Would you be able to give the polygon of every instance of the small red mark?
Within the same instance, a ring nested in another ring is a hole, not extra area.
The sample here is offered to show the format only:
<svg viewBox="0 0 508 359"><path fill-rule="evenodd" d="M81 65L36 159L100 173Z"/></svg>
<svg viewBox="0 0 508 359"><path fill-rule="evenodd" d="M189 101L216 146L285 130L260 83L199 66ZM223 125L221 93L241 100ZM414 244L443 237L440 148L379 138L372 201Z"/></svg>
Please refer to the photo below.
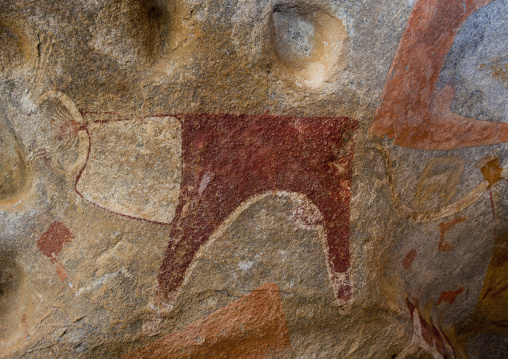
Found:
<svg viewBox="0 0 508 359"><path fill-rule="evenodd" d="M62 264L57 261L55 261L55 269L58 275L60 280L63 282L67 277L67 273L64 268Z"/></svg>
<svg viewBox="0 0 508 359"><path fill-rule="evenodd" d="M59 139L70 136L75 135L82 129L82 125L73 119L72 121L62 123L59 127Z"/></svg>
<svg viewBox="0 0 508 359"><path fill-rule="evenodd" d="M23 314L22 317L21 321L25 332L25 339L28 339L29 336L28 321L26 314Z"/></svg>
<svg viewBox="0 0 508 359"><path fill-rule="evenodd" d="M74 237L68 228L63 223L59 222L53 222L48 229L40 238L37 242L37 246L41 252L49 258L52 262L56 262L56 258L62 250L65 243L71 243L71 238L75 238Z"/></svg>
<svg viewBox="0 0 508 359"><path fill-rule="evenodd" d="M413 248L406 254L402 261L403 268L406 270L409 270L414 260L416 259L417 253L416 249Z"/></svg>
<svg viewBox="0 0 508 359"><path fill-rule="evenodd" d="M441 252L446 252L451 250L455 248L455 246L451 245L447 242L445 242L445 235L447 231L457 224L465 221L467 219L463 217L459 218L457 218L447 222L443 222L439 223L440 236L440 240L438 246L438 251Z"/></svg>
<svg viewBox="0 0 508 359"><path fill-rule="evenodd" d="M436 305L438 305L442 302L446 302L450 304L451 304L455 301L456 297L464 291L464 287L461 288L455 291L450 291L442 292L438 300Z"/></svg>
<svg viewBox="0 0 508 359"><path fill-rule="evenodd" d="M57 257L62 250L65 243L70 243L72 238L74 237L68 228L62 222L53 222L45 233L40 238L37 242L37 246L41 252L51 260L51 262L55 264L55 268L61 281L63 281L68 277L62 264L57 261Z"/></svg>

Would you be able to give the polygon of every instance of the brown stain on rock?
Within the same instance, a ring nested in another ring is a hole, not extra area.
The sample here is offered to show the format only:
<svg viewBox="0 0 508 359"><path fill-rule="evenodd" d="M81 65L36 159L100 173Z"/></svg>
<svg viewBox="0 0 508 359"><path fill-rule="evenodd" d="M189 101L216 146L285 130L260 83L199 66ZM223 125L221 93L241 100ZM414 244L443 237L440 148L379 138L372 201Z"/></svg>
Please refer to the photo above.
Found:
<svg viewBox="0 0 508 359"><path fill-rule="evenodd" d="M483 176L485 181L489 182L489 187L493 185L502 179L503 179L502 175L502 169L500 166L500 161L498 157L493 156L485 160L481 168L481 172Z"/></svg>
<svg viewBox="0 0 508 359"><path fill-rule="evenodd" d="M508 124L484 121L463 117L453 113L450 108L456 90L449 85L437 91L437 86L440 72L453 43L456 34L461 25L472 13L493 0L450 0L446 1L420 0L415 4L393 63L384 89L382 102L377 110L368 133L381 137L385 136L394 139L394 143L404 147L428 150L449 150L467 147L508 142Z"/></svg>
<svg viewBox="0 0 508 359"><path fill-rule="evenodd" d="M272 282L259 287L247 295L211 314L189 325L182 330L174 332L123 357L123 359L162 358L198 359L203 358L265 358L290 350L290 341L288 329L282 308L282 304L278 286Z"/></svg>
<svg viewBox="0 0 508 359"><path fill-rule="evenodd" d="M447 222L443 222L439 223L440 236L440 240L438 246L438 251L441 252L446 252L451 250L455 248L455 246L451 245L447 242L445 242L445 236L447 231L457 224L465 221L467 219L463 217L462 217L460 218L453 219Z"/></svg>
<svg viewBox="0 0 508 359"><path fill-rule="evenodd" d="M417 252L414 248L407 252L407 253L403 259L402 262L403 267L406 271L409 270L413 262L416 258L417 256Z"/></svg>
<svg viewBox="0 0 508 359"><path fill-rule="evenodd" d="M508 62L503 62L499 60L498 60L493 63L494 64L489 65L485 64L486 63L480 65L480 69L482 69L486 68L491 71L492 76L497 79L504 82L508 82Z"/></svg>
<svg viewBox="0 0 508 359"><path fill-rule="evenodd" d="M474 332L500 334L508 335L508 233L497 238L495 244L492 256L486 274L479 300L476 306L471 319L469 327L470 331Z"/></svg>
<svg viewBox="0 0 508 359"><path fill-rule="evenodd" d="M457 296L463 292L465 288L463 287L455 291L446 291L441 293L436 304L437 305L438 305L443 302L447 302L448 304L452 304L455 300Z"/></svg>

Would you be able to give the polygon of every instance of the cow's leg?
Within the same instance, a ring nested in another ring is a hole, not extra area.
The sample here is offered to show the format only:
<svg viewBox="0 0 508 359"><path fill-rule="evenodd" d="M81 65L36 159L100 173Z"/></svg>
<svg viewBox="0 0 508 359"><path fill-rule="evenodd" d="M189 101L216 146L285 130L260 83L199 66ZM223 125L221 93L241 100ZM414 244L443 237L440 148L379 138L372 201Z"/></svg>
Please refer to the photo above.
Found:
<svg viewBox="0 0 508 359"><path fill-rule="evenodd" d="M349 279L350 257L349 241L350 189L351 179L334 175L317 175L310 179L311 183L304 184L300 191L308 197L320 211L323 217L326 233L326 242L328 266L331 283L339 303L344 304L350 300L352 296L352 289ZM311 189L306 191L303 188Z"/></svg>

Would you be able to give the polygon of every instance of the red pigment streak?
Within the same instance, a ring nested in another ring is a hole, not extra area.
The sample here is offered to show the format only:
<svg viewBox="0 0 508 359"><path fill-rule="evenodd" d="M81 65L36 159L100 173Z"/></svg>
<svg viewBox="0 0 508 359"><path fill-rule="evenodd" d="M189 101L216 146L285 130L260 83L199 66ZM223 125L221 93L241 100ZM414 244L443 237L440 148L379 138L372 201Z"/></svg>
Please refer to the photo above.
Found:
<svg viewBox="0 0 508 359"><path fill-rule="evenodd" d="M405 270L409 270L414 260L416 259L417 253L416 249L413 248L406 254L402 261L403 267Z"/></svg>
<svg viewBox="0 0 508 359"><path fill-rule="evenodd" d="M178 116L183 120L182 133L183 170L180 197L175 216L172 222L171 237L159 272L157 296L164 300L170 298L182 284L186 273L197 251L217 228L239 205L250 197L270 191L287 191L305 194L323 214L327 235L328 259L331 274L344 273L347 277L350 264L349 241L349 210L354 142L351 138L357 127L357 121L347 118L328 118L324 117L304 118L264 115L197 114ZM350 299L352 291L348 283L336 289L336 296L344 301ZM341 163L340 169L332 163Z"/></svg>
<svg viewBox="0 0 508 359"><path fill-rule="evenodd" d="M59 126L59 131L58 138L61 139L68 136L76 135L79 131L81 128L81 124L74 120L70 120L72 121L61 123Z"/></svg>
<svg viewBox="0 0 508 359"><path fill-rule="evenodd" d="M455 291L450 291L442 292L436 304L437 305L438 305L442 302L446 302L450 304L452 304L455 300L457 296L463 292L465 288L463 287Z"/></svg>
<svg viewBox="0 0 508 359"><path fill-rule="evenodd" d="M495 212L494 204L493 200L492 191L490 187L489 188L489 195L490 199L491 209L493 216L494 221L496 217Z"/></svg>
<svg viewBox="0 0 508 359"><path fill-rule="evenodd" d="M57 261L54 262L55 266L55 269L59 278L62 282L67 278L67 273L65 270L65 269L62 264Z"/></svg>
<svg viewBox="0 0 508 359"><path fill-rule="evenodd" d="M56 262L56 258L62 250L65 243L71 243L71 238L75 238L70 231L63 223L59 222L53 222L45 233L44 232L37 242L37 246L42 253L46 256L54 263Z"/></svg>
<svg viewBox="0 0 508 359"><path fill-rule="evenodd" d="M438 328L432 324L427 322L427 321L420 313L417 307L418 304L414 304L406 297L406 305L410 313L413 322L416 315L420 324L421 331L420 335L430 346L434 348L445 358L449 357L446 350L445 341L453 353L453 357L457 357L455 349L452 344L448 337Z"/></svg>
<svg viewBox="0 0 508 359"><path fill-rule="evenodd" d="M28 319L25 313L22 316L21 320L25 333L25 340L28 339L29 335Z"/></svg>
<svg viewBox="0 0 508 359"><path fill-rule="evenodd" d="M446 252L451 250L455 248L455 246L448 244L450 243L445 242L445 236L447 231L457 224L465 221L467 219L463 217L462 217L460 218L453 219L447 222L443 222L439 223L440 236L440 240L438 246L438 251L441 252Z"/></svg>
<svg viewBox="0 0 508 359"><path fill-rule="evenodd" d="M449 0L445 1L427 0L419 0L414 7L392 64L383 93L383 99L375 114L369 133L381 137L386 136L394 140L395 144L406 147L427 150L449 150L467 147L508 142L508 124L477 120L460 116L451 111L450 106L456 90L450 85L437 91L437 85L442 67L454 41L457 32L461 25L472 13L493 0Z"/></svg>

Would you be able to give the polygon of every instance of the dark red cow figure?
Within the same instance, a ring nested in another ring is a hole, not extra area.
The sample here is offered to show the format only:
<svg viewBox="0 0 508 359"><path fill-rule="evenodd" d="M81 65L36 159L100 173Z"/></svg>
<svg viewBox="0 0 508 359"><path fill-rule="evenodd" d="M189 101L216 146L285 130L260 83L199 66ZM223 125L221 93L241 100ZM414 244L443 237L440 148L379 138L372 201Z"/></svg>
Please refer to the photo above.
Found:
<svg viewBox="0 0 508 359"><path fill-rule="evenodd" d="M328 117L299 118L267 115L193 114L176 116L182 121L183 175L179 201L172 224L171 237L158 277L157 299L162 303L172 303L197 252L226 218L239 206L250 197L270 191L298 192L305 195L321 211L327 236L328 262L332 285L339 302L346 303L352 295L348 272L350 266L349 237L350 193L354 144L352 137L358 122L348 118Z"/></svg>

